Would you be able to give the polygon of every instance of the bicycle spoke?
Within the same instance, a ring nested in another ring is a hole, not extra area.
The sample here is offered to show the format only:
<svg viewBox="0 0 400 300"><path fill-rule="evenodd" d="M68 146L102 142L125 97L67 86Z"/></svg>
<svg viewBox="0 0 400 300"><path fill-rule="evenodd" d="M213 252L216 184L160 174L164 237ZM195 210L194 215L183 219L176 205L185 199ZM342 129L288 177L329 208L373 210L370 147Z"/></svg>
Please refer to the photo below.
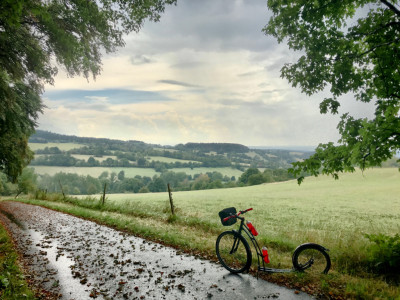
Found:
<svg viewBox="0 0 400 300"><path fill-rule="evenodd" d="M220 261L229 271L237 273L242 272L247 268L250 262L249 259L249 251L244 243L241 238L238 237L230 232L227 232L220 236L217 242L217 254Z"/></svg>
<svg viewBox="0 0 400 300"><path fill-rule="evenodd" d="M296 255L296 263L295 267L299 270L306 271L307 273L318 274L325 273L329 270L330 262L328 262L327 254L324 252L316 248L305 248Z"/></svg>

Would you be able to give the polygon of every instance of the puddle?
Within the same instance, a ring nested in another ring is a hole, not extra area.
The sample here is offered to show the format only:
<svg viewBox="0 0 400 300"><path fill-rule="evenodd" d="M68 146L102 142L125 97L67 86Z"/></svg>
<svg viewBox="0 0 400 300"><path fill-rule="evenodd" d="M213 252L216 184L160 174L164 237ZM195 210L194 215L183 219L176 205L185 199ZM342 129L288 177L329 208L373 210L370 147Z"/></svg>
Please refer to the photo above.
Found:
<svg viewBox="0 0 400 300"><path fill-rule="evenodd" d="M37 249L37 252L48 260L48 267L53 271L55 276L50 283L54 287L60 287L60 292L61 296L60 299L68 299L81 300L90 299L89 295L86 297L88 290L80 282L77 278L73 277L71 270L76 263L71 259L72 255L65 255L61 250L57 242L53 239L48 239L38 231L30 229L27 233L31 236L34 247Z"/></svg>
<svg viewBox="0 0 400 300"><path fill-rule="evenodd" d="M12 202L0 203L2 209L9 209L17 219L24 223L26 231L11 223L12 231L19 239L20 250L30 259L32 279L47 290L51 291L61 299L145 299L269 299L311 299L306 293L296 294L291 290L260 280L248 275L232 275L219 265L184 254L177 250L99 225L95 223L39 207Z"/></svg>

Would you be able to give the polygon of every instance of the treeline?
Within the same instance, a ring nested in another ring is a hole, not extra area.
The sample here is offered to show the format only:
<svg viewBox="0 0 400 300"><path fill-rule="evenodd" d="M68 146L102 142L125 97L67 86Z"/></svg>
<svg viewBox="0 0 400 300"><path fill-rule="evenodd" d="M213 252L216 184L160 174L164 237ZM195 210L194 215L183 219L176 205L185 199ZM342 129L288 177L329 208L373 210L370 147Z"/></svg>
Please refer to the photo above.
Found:
<svg viewBox="0 0 400 300"><path fill-rule="evenodd" d="M39 189L52 193L56 192L73 195L84 194L90 195L99 193L103 191L104 186L106 186L107 193L133 193L166 192L168 183L176 191L185 191L235 187L287 180L292 178L285 169L271 170L267 169L261 172L257 169L251 168L247 169L237 180L235 176L229 177L218 172L208 172L204 174L188 175L183 172L178 172L166 171L152 177L138 175L133 178L126 178L123 170L118 173L105 171L97 178L87 175L82 175L60 172L52 176L47 174L43 175L36 175L31 168L27 168L23 173L18 180L17 184L10 184L4 174L0 174L0 195L10 195L20 193L27 193Z"/></svg>
<svg viewBox="0 0 400 300"><path fill-rule="evenodd" d="M163 192L167 191L167 183L176 191L185 191L235 187L249 185L254 185L268 182L283 181L293 178L287 173L287 170L266 170L262 173L256 169L248 169L237 181L234 176L230 177L222 175L220 172L208 172L204 174L188 175L183 172L177 172L167 171L152 177L138 175L133 178L126 178L123 170L118 173L113 172L111 173L105 171L97 178L88 175L86 176L61 172L51 176L47 175L39 176L37 183L39 188L52 192L63 192L70 195L83 194L93 194L100 193L106 184L107 193L136 193Z"/></svg>
<svg viewBox="0 0 400 300"><path fill-rule="evenodd" d="M57 143L68 143L91 144L95 144L110 145L109 150L115 150L130 151L126 148L122 149L121 146L125 145L134 146L141 149L158 147L163 148L168 148L187 151L186 150L192 151L209 152L226 153L235 152L240 153L249 151L249 148L241 144L229 143L194 143L180 144L174 147L165 147L160 145L150 144L135 140L125 141L103 138L81 137L70 135L63 135L41 130L37 130L35 134L30 137L29 142L34 143L46 143L50 141Z"/></svg>
<svg viewBox="0 0 400 300"><path fill-rule="evenodd" d="M188 150L192 151L209 152L215 152L219 154L230 153L245 153L249 151L249 148L245 146L240 144L228 143L188 143L186 144L180 144L175 147L176 149L185 151Z"/></svg>
<svg viewBox="0 0 400 300"><path fill-rule="evenodd" d="M235 186L235 180L232 185L229 184L233 178L224 177L221 173L215 172L207 174L197 174L192 176L182 172L173 172L169 171L152 177L138 175L133 178L126 178L123 170L117 174L114 172L110 173L105 171L97 178L87 175L88 176L60 172L52 176L46 175L38 177L37 184L39 188L51 192L62 192L73 195L80 194L86 194L90 195L102 192L105 184L107 193L136 193L163 192L167 191L168 182L172 188L177 191L182 190L193 190L217 188L221 188L231 186Z"/></svg>
<svg viewBox="0 0 400 300"><path fill-rule="evenodd" d="M248 185L256 185L260 184L265 183L277 182L290 180L296 178L285 169L266 169L262 172L256 168L248 168L238 179L239 186Z"/></svg>
<svg viewBox="0 0 400 300"><path fill-rule="evenodd" d="M161 173L164 170L175 168L190 168L192 169L198 167L232 167L231 162L226 158L222 156L210 156L199 158L200 162L190 161L186 162L182 161L170 162L163 162L151 160L147 160L143 155L132 153L115 152L113 155L116 159L109 157L101 161L97 159L103 157L103 155L91 156L86 160L74 158L70 153L64 153L56 147L51 147L37 152L35 159L31 161L30 166L54 166L77 167L131 167L152 168ZM156 154L161 155L158 153L149 153L155 155ZM105 153L104 155L112 154L110 153Z"/></svg>
<svg viewBox="0 0 400 300"><path fill-rule="evenodd" d="M117 150L121 147L126 147L123 151L132 151L132 147L136 150L140 149L151 148L155 146L151 144L147 144L143 142L134 140L126 141L117 140L104 138L82 137L78 137L73 135L63 135L41 130L36 130L35 134L30 137L29 142L34 143L46 143L50 142L59 143L67 143L90 144L96 144L107 145L109 149L112 150Z"/></svg>

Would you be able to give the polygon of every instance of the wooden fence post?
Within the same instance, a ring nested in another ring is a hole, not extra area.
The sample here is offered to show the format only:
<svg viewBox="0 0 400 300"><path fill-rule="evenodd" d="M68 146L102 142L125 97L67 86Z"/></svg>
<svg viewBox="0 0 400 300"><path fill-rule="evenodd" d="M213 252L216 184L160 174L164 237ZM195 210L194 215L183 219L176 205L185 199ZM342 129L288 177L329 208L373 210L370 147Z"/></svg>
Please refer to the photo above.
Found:
<svg viewBox="0 0 400 300"><path fill-rule="evenodd" d="M102 199L102 204L104 207L105 202L105 198L106 190L107 183L104 183L104 187Z"/></svg>
<svg viewBox="0 0 400 300"><path fill-rule="evenodd" d="M167 185L168 188L169 198L171 210L172 215L174 215L174 208L172 194L169 182Z"/></svg>
<svg viewBox="0 0 400 300"><path fill-rule="evenodd" d="M59 181L59 185L63 196L63 200L67 199L66 198L65 194L63 190L63 187L60 180Z"/></svg>

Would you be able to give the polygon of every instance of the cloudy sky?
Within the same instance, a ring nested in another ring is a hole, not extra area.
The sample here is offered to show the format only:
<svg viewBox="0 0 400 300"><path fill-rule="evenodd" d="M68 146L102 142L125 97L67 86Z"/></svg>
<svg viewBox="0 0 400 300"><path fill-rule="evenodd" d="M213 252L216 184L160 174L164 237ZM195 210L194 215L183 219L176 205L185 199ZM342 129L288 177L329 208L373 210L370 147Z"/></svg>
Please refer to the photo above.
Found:
<svg viewBox="0 0 400 300"><path fill-rule="evenodd" d="M282 79L279 71L285 62L293 62L299 54L289 50L286 44L279 44L271 37L265 36L261 30L268 22L270 14L266 6L266 0L178 0L178 6L168 6L159 23L146 23L140 33L127 36L125 47L113 54L103 56L103 72L95 81L82 78L68 78L61 69L53 86L46 86L44 101L47 108L39 120L39 129L70 135L101 137L126 140L136 140L164 145L192 142L224 142L239 143L249 146L314 146L321 142L338 141L337 129L338 117L319 114L319 101L324 98L323 94L308 97ZM355 103L350 95L345 97L342 112L349 111L357 115L371 114L371 108Z"/></svg>

